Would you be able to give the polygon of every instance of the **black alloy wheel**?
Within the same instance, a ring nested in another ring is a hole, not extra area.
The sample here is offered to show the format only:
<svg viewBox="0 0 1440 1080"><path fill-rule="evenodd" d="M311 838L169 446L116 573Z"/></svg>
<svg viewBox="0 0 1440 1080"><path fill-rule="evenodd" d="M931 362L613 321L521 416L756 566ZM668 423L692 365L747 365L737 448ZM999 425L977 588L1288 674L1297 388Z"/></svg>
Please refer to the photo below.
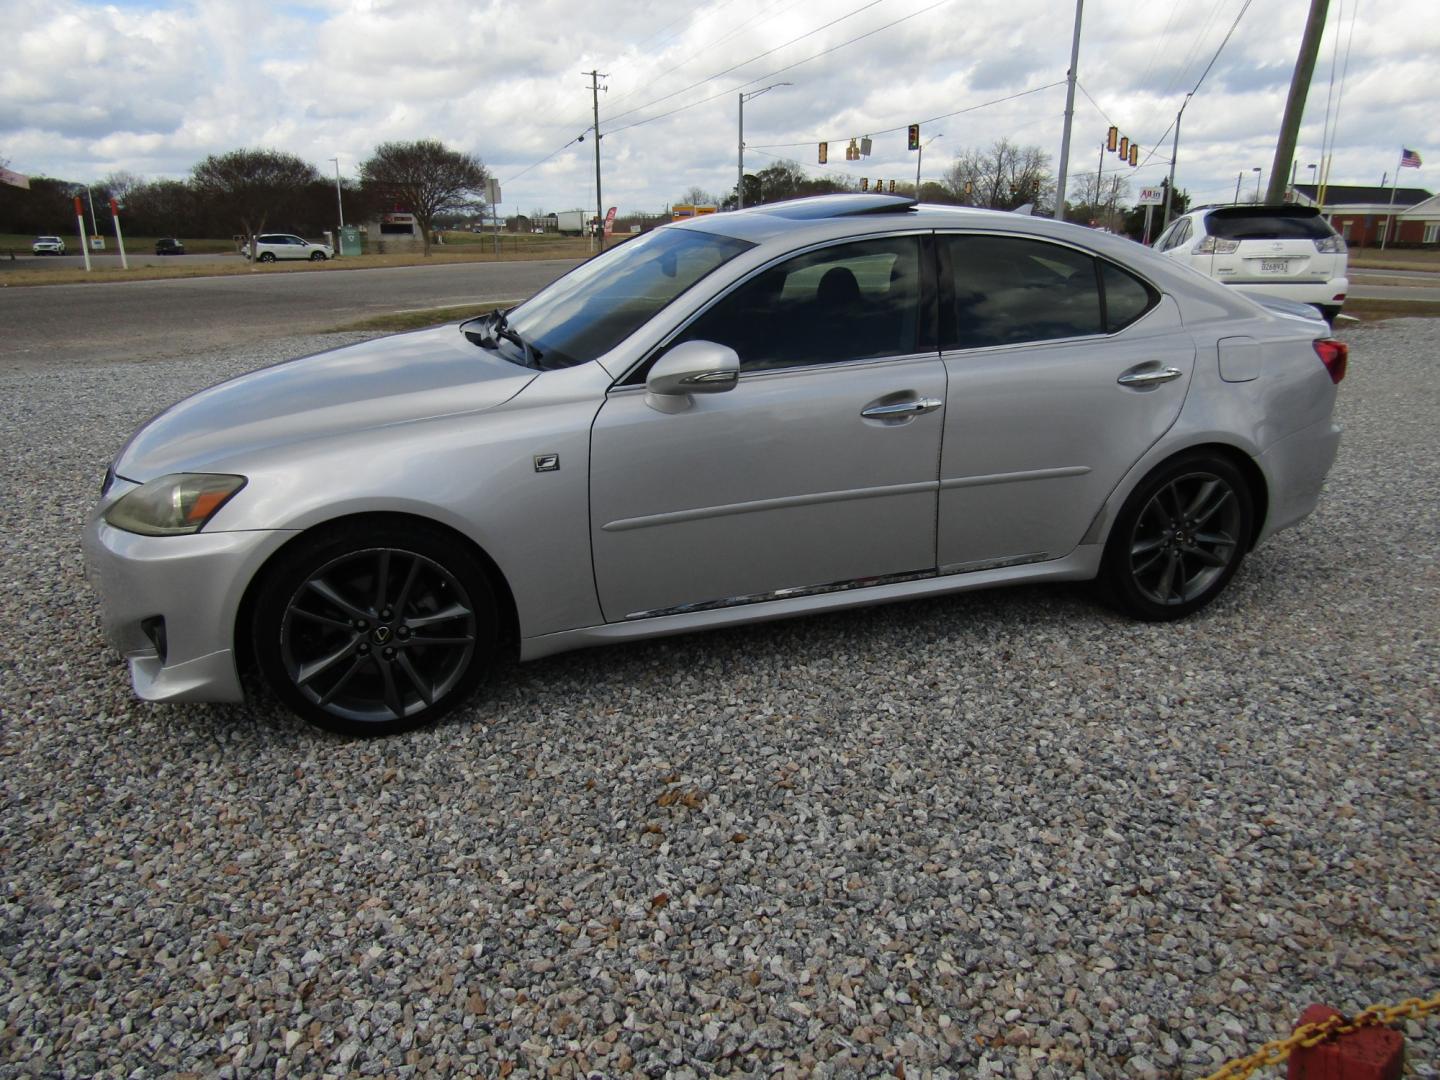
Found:
<svg viewBox="0 0 1440 1080"><path fill-rule="evenodd" d="M1202 453L1182 456L1160 467L1131 494L1113 527L1100 579L1110 599L1125 612L1146 621L1167 621L1182 618L1204 608L1227 586L1247 552L1252 534L1253 504L1249 488L1239 470L1225 458Z"/></svg>
<svg viewBox="0 0 1440 1080"><path fill-rule="evenodd" d="M321 262L326 261L326 255L322 252L317 251L311 254L310 261L315 262Z"/></svg>
<svg viewBox="0 0 1440 1080"><path fill-rule="evenodd" d="M264 263L272 263L276 261L276 255L272 252L264 252L259 255L258 261Z"/></svg>
<svg viewBox="0 0 1440 1080"><path fill-rule="evenodd" d="M322 535L286 554L267 578L255 609L254 638L256 659L271 688L290 706L315 725L343 734L384 735L427 724L463 701L475 687L493 657L496 633L495 603L486 575L463 543L439 530L422 525L368 529L360 522L338 534Z"/></svg>

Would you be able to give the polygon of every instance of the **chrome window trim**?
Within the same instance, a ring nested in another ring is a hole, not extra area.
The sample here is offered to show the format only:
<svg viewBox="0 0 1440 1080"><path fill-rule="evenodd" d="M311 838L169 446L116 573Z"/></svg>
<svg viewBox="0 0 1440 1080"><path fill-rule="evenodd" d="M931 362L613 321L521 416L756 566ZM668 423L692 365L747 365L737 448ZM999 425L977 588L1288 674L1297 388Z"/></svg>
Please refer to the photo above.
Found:
<svg viewBox="0 0 1440 1080"><path fill-rule="evenodd" d="M815 251L865 240L880 240L912 236L922 239L935 234L934 227L871 232L814 242L801 247L787 249L751 271L714 296L632 364L611 385L610 392L644 388L643 383L625 385L628 379L663 352L696 321L735 291L783 261ZM795 371L868 362L890 362L916 354L902 354L898 356L854 358L849 360L748 372L741 371L740 378L780 371ZM935 353L919 354L932 358Z"/></svg>
<svg viewBox="0 0 1440 1080"><path fill-rule="evenodd" d="M938 350L892 356L867 357L816 364L809 364L739 372L738 382L745 382L770 377L814 372L821 373L839 370L854 370L862 367L936 361L942 355ZM644 382L628 385L611 384L606 396L620 396L648 392Z"/></svg>

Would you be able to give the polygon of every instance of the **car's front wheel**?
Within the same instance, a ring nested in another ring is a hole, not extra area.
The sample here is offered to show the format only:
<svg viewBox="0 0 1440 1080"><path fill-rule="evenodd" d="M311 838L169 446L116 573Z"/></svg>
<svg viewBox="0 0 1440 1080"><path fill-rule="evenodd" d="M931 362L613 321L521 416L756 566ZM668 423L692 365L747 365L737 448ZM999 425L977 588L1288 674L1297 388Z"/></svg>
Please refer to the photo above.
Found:
<svg viewBox="0 0 1440 1080"><path fill-rule="evenodd" d="M1252 533L1253 499L1248 483L1237 467L1221 455L1200 452L1182 455L1159 467L1130 494L1110 533L1101 573L1101 584L1107 596L1119 609L1146 621L1169 621L1190 615L1213 601L1233 577L1246 553Z"/></svg>
<svg viewBox="0 0 1440 1080"><path fill-rule="evenodd" d="M264 580L254 608L253 645L260 672L277 695L304 718L325 729L349 735L385 735L433 721L468 698L494 658L497 627L496 606L486 573L461 540L424 523L378 523L364 519L310 536L285 552Z"/></svg>
<svg viewBox="0 0 1440 1080"><path fill-rule="evenodd" d="M275 263L277 256L272 252L263 252L258 256L258 261L262 263Z"/></svg>
<svg viewBox="0 0 1440 1080"><path fill-rule="evenodd" d="M327 257L323 252L318 251L311 254L309 258L311 262L321 262L326 261Z"/></svg>

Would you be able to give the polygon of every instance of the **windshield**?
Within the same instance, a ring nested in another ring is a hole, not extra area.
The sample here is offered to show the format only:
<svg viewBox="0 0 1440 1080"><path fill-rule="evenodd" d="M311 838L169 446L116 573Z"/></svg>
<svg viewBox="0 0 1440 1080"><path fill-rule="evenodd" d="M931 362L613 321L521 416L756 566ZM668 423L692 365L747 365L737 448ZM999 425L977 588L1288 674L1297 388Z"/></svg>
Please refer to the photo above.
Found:
<svg viewBox="0 0 1440 1080"><path fill-rule="evenodd" d="M697 282L753 244L726 236L680 228L662 228L627 242L579 266L508 314L508 327L541 353L546 368L573 366L603 355Z"/></svg>

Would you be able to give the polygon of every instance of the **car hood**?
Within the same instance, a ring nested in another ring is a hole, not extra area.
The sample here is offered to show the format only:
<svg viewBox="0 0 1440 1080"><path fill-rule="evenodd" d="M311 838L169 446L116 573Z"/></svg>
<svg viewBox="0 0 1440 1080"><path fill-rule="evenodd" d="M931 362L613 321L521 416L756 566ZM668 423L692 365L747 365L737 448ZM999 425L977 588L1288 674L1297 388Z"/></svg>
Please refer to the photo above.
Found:
<svg viewBox="0 0 1440 1080"><path fill-rule="evenodd" d="M503 360L493 352L473 344L453 325L374 340L290 361L235 378L195 394L155 417L134 434L115 462L115 474L139 484L169 472L197 471L222 465L233 469L247 451L494 407L512 398L538 373Z"/></svg>

